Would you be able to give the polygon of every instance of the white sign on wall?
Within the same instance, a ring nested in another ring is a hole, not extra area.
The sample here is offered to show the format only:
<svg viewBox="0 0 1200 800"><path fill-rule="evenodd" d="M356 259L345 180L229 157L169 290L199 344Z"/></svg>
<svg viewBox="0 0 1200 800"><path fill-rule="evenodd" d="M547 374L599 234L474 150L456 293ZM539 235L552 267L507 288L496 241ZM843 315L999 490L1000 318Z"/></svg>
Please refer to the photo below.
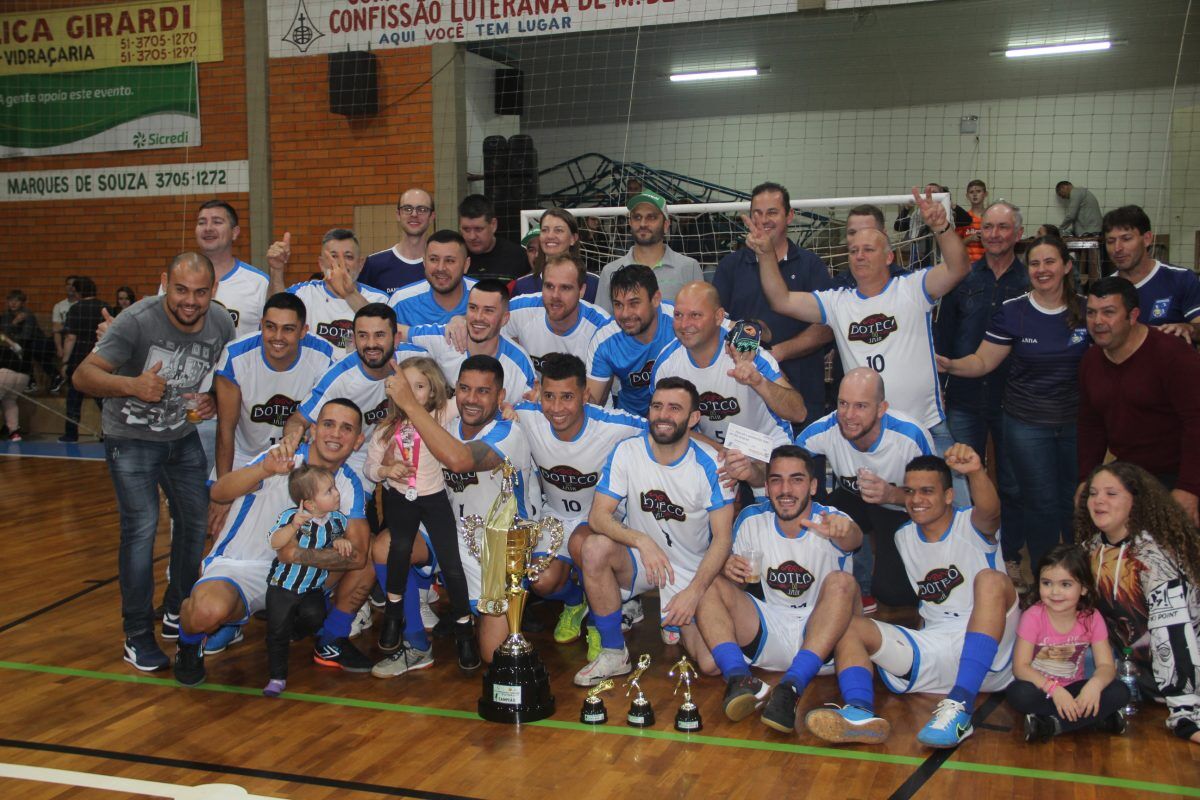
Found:
<svg viewBox="0 0 1200 800"><path fill-rule="evenodd" d="M83 169L0 173L0 202L23 202L131 197L193 195L210 195L248 192L248 161L242 160L183 164L171 164Z"/></svg>

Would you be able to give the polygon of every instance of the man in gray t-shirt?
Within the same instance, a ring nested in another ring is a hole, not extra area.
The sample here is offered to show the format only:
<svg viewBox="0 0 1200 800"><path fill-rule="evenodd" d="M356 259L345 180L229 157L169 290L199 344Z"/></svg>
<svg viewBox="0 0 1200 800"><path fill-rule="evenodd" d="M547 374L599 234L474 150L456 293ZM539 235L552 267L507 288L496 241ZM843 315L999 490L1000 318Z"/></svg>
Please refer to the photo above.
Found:
<svg viewBox="0 0 1200 800"><path fill-rule="evenodd" d="M161 485L169 503L173 525L170 556L170 580L164 603L163 639L177 639L179 607L198 576L206 529L208 502L206 459L193 422L215 415L213 398L199 390L234 334L233 320L220 304L210 305L215 279L213 265L203 254L185 253L176 257L163 278L166 294L141 300L119 315L71 377L77 390L104 399L102 419L106 457L116 492L121 528L119 571L125 639L124 659L141 671L165 669L170 662L155 640L153 610L154 581L152 559L159 512L158 490Z"/></svg>

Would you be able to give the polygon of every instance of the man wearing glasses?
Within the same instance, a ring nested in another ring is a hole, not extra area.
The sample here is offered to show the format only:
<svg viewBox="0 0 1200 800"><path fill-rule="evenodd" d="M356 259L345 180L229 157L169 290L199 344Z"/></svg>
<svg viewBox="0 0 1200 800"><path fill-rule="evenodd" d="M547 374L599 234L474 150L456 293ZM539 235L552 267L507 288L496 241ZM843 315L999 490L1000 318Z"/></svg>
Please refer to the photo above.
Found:
<svg viewBox="0 0 1200 800"><path fill-rule="evenodd" d="M411 188L402 193L397 204L397 219L400 226L401 240L390 248L368 256L359 278L361 282L390 295L399 289L425 278L423 263L425 248L425 238L436 215L432 196L421 188Z"/></svg>

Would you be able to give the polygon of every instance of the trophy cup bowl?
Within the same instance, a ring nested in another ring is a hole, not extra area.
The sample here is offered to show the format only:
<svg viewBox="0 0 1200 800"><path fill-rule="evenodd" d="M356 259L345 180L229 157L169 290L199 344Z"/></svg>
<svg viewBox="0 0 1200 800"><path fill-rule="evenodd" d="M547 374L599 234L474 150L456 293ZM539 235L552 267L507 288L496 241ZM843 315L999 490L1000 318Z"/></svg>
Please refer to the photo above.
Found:
<svg viewBox="0 0 1200 800"><path fill-rule="evenodd" d="M516 724L544 719L555 713L555 700L550 690L548 674L539 656L521 632L521 621L528 594L524 584L526 579L536 579L549 565L562 542L564 534L562 523L552 517L535 522L518 518L512 480L515 470L506 460L499 468L505 472L500 491L485 522L477 517L463 519L463 531L469 550L481 563L481 592L477 607L480 613L507 616L509 634L494 653L492 662L483 675L483 691L478 703L479 716L488 721ZM532 554L544 532L550 534L549 553L535 558Z"/></svg>

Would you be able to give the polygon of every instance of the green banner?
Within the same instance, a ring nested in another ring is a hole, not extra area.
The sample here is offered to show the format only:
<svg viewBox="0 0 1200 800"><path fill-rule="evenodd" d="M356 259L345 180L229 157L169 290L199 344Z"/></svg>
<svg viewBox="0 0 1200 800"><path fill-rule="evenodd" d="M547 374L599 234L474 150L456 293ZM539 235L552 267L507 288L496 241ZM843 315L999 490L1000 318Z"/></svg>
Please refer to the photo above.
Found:
<svg viewBox="0 0 1200 800"><path fill-rule="evenodd" d="M0 77L0 157L7 157L198 146L200 142L199 102L196 64L187 63L160 66L124 67L49 75L13 75Z"/></svg>

